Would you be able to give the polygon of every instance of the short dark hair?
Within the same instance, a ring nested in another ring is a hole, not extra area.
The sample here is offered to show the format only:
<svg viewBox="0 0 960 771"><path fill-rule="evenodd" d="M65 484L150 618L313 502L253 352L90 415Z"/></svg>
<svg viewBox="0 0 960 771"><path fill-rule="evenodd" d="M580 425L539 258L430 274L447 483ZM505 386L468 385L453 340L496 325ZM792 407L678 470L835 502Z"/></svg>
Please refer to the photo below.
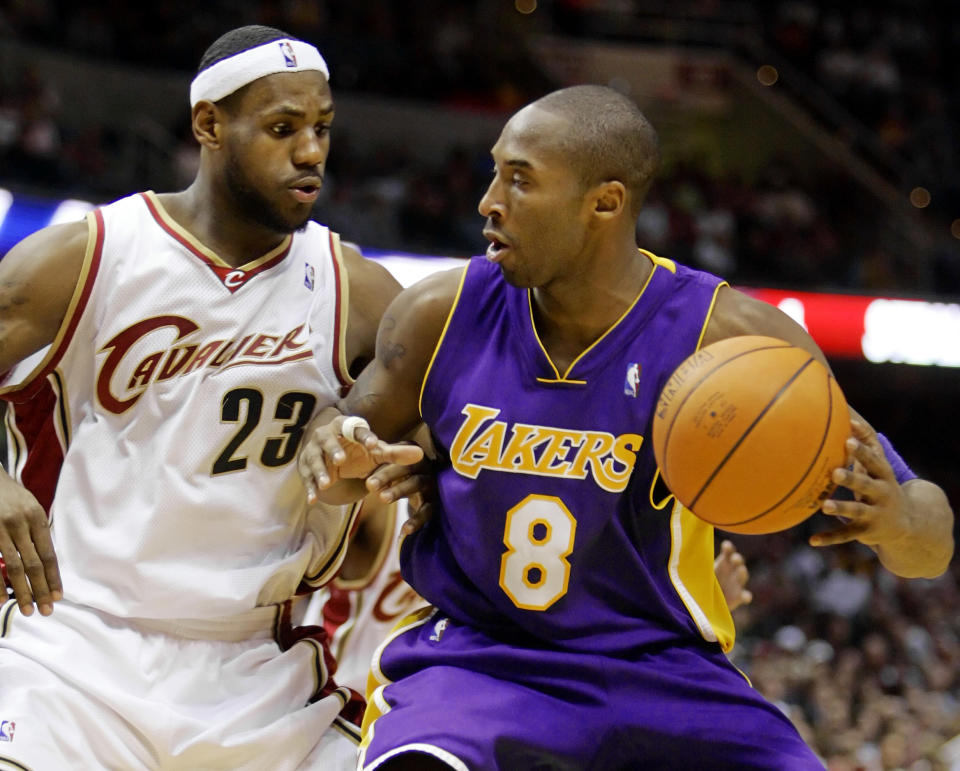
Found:
<svg viewBox="0 0 960 771"><path fill-rule="evenodd" d="M612 88L595 85L582 85L562 89L551 93L534 102L536 106L567 119L571 130L560 141L566 154L580 170L581 178L586 186L613 179L621 181L630 193L633 213L638 213L659 165L660 158L659 141L655 129L632 100Z"/></svg>
<svg viewBox="0 0 960 771"><path fill-rule="evenodd" d="M198 74L218 62L246 50L277 40L297 39L277 28L260 25L247 25L226 32L211 44L202 56L197 70Z"/></svg>

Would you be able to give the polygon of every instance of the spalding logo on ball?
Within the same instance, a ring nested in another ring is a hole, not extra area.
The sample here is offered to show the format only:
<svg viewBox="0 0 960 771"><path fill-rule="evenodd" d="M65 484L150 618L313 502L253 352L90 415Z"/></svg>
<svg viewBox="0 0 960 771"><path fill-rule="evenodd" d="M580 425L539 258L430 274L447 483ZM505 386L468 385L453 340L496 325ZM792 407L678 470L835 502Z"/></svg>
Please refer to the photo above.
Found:
<svg viewBox="0 0 960 771"><path fill-rule="evenodd" d="M811 516L834 489L831 471L846 464L845 440L851 435L849 410L844 396L831 372L807 351L779 339L762 336L739 336L701 348L678 367L662 389L653 421L653 450L664 481L675 497L698 517L725 531L753 534L770 533L790 528Z"/></svg>

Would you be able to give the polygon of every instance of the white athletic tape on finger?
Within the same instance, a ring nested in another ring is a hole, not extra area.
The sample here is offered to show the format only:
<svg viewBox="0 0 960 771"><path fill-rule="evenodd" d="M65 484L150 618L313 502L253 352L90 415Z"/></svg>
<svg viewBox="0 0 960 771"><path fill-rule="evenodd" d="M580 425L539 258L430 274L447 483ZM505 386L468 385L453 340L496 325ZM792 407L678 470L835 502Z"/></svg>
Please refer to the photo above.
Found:
<svg viewBox="0 0 960 771"><path fill-rule="evenodd" d="M370 426L364 418L357 416L348 416L343 422L341 428L341 433L344 437L353 441L357 441L355 435L355 431L359 426L369 430Z"/></svg>

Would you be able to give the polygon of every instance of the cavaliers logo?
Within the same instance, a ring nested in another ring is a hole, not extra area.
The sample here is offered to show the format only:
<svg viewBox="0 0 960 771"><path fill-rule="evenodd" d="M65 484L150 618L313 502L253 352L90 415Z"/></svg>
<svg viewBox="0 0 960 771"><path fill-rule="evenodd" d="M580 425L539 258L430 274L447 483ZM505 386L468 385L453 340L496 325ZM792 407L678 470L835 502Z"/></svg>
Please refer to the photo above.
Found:
<svg viewBox="0 0 960 771"><path fill-rule="evenodd" d="M301 336L305 325L299 325L284 335L261 333L250 334L238 339L203 339L199 325L184 317L173 315L160 315L134 323L116 335L103 346L101 353L108 352L97 376L96 391L99 402L107 411L121 415L136 403L151 384L185 376L202 368L224 368L246 364L279 364L312 357L312 353L307 344L306 336Z"/></svg>

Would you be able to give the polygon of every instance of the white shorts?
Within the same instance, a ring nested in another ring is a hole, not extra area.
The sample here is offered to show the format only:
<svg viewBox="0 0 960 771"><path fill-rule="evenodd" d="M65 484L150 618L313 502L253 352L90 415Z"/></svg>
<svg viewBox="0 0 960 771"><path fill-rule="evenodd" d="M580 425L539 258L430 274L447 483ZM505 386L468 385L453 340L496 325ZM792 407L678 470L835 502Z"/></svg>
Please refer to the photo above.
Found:
<svg viewBox="0 0 960 771"><path fill-rule="evenodd" d="M228 621L178 624L117 618L61 600L50 617L22 617L12 600L0 607L0 770L59 771L66 769L162 769L166 771L283 771L287 769L355 769L359 731L339 715L350 696L346 689L335 690L311 703L327 680L323 647L315 640L301 640L284 651L273 638L279 607L261 608Z"/></svg>

